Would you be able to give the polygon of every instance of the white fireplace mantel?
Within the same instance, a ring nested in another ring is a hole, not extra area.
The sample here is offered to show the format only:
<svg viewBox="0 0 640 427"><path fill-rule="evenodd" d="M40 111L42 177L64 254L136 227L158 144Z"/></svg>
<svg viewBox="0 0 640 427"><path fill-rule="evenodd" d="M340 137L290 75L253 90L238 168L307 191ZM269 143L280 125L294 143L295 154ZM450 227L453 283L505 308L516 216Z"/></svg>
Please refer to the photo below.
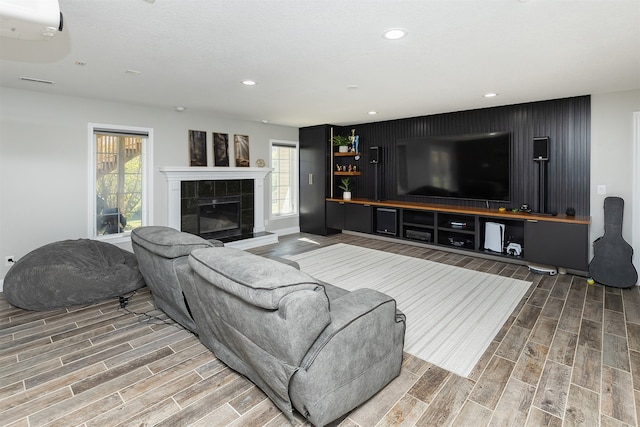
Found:
<svg viewBox="0 0 640 427"><path fill-rule="evenodd" d="M167 180L168 195L167 199L168 209L168 226L181 231L181 181L213 180L254 179L254 224L253 233L265 232L264 208L265 210L264 193L264 182L265 178L272 170L271 168L225 167L197 167L175 166L159 167L159 171L164 174Z"/></svg>

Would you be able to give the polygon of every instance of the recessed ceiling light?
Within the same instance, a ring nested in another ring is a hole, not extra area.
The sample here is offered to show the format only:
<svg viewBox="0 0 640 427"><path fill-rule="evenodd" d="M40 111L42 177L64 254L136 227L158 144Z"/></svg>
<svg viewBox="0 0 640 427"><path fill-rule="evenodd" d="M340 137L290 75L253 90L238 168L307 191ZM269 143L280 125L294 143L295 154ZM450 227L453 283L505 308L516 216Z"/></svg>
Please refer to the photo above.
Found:
<svg viewBox="0 0 640 427"><path fill-rule="evenodd" d="M141 74L142 72L137 70L129 69L124 72L127 74L136 76Z"/></svg>
<svg viewBox="0 0 640 427"><path fill-rule="evenodd" d="M268 119L264 119L260 121L264 124L269 124L269 120Z"/></svg>
<svg viewBox="0 0 640 427"><path fill-rule="evenodd" d="M496 93L487 93L483 96L486 98L489 98L498 96L498 94Z"/></svg>
<svg viewBox="0 0 640 427"><path fill-rule="evenodd" d="M176 111L181 112L183 112L186 108L183 106L177 106L175 107Z"/></svg>
<svg viewBox="0 0 640 427"><path fill-rule="evenodd" d="M405 29L397 28L392 28L394 29L389 29L384 32L382 36L384 38L390 40L396 40L404 37L407 35L407 31Z"/></svg>
<svg viewBox="0 0 640 427"><path fill-rule="evenodd" d="M377 113L377 111L370 111L366 114L371 115L376 115Z"/></svg>
<svg viewBox="0 0 640 427"><path fill-rule="evenodd" d="M252 86L256 85L256 81L250 80L244 80L243 79L242 84L248 86Z"/></svg>

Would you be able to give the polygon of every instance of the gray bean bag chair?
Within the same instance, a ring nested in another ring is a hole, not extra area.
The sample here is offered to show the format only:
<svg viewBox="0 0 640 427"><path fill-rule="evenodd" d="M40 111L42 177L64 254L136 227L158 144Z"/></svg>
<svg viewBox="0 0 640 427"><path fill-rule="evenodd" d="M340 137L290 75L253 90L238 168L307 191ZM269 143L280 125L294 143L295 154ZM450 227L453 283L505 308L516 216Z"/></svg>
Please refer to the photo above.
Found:
<svg viewBox="0 0 640 427"><path fill-rule="evenodd" d="M85 239L54 242L34 250L17 261L10 269L4 279L3 292L7 300L16 307L31 310L45 310L93 303L127 294L146 285L138 267L137 259L134 254L109 243Z"/></svg>

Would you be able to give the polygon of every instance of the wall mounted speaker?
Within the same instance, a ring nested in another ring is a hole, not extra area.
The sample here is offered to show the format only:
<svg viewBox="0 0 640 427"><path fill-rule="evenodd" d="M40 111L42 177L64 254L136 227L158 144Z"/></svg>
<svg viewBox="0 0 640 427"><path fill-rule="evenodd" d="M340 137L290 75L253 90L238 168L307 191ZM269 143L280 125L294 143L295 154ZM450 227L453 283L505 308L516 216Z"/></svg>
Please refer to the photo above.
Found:
<svg viewBox="0 0 640 427"><path fill-rule="evenodd" d="M534 146L533 149L534 152L533 157L534 161L549 161L549 137L535 137L533 141Z"/></svg>
<svg viewBox="0 0 640 427"><path fill-rule="evenodd" d="M370 163L372 164L376 164L380 163L380 147L376 146L372 146L374 147L370 147Z"/></svg>

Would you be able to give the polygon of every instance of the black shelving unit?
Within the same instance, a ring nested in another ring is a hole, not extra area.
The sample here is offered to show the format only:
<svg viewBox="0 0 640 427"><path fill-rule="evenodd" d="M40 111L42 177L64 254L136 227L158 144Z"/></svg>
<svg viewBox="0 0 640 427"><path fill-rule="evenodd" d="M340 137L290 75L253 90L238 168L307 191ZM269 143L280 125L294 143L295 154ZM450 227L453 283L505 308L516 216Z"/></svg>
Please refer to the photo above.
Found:
<svg viewBox="0 0 640 427"><path fill-rule="evenodd" d="M359 199L348 201L340 201L336 199L327 199L327 206L338 203L343 205L364 204L375 211L379 209L395 210L398 218L398 231L392 234L379 232L378 224L373 224L373 231L369 233L395 238L401 241L409 241L431 245L442 249L492 257L522 264L533 263L561 267L580 274L588 273L588 237L590 217L571 217L564 215L550 216L486 209L424 205L413 203ZM486 222L494 222L504 225L503 250L499 252L484 250ZM353 226L346 226L349 222L353 223L357 218L350 221L349 210L343 206L344 218L344 230L356 231ZM517 243L521 249L519 254L515 255L506 250L509 243Z"/></svg>

